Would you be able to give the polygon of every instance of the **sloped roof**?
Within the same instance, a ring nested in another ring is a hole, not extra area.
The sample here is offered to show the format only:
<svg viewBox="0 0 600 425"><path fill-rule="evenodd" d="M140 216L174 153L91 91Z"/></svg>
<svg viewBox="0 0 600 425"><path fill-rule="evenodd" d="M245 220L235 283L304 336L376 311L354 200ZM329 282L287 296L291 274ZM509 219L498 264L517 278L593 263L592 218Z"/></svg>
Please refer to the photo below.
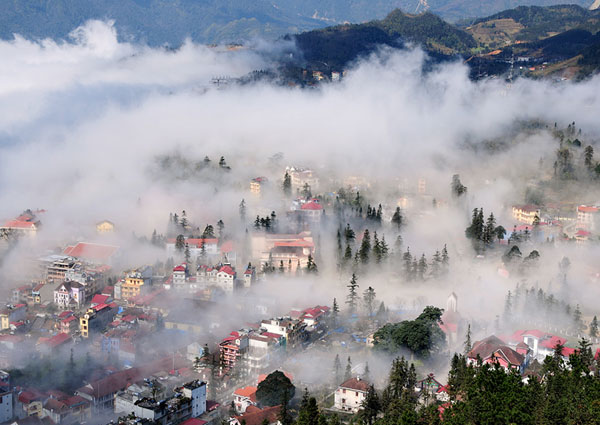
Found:
<svg viewBox="0 0 600 425"><path fill-rule="evenodd" d="M274 407L269 407L255 411L239 416L234 417L241 423L243 422L247 425L261 425L265 419L270 424L277 422L280 410L280 406L272 406Z"/></svg>
<svg viewBox="0 0 600 425"><path fill-rule="evenodd" d="M256 397L257 387L252 386L248 386L243 388L239 388L234 391L234 395L240 396L249 398L252 402L256 402Z"/></svg>
<svg viewBox="0 0 600 425"><path fill-rule="evenodd" d="M90 260L94 260L105 261L110 259L120 247L115 246L105 245L81 242L72 247L68 247L62 252L65 254L74 257Z"/></svg>
<svg viewBox="0 0 600 425"><path fill-rule="evenodd" d="M524 360L524 356L504 344L504 342L495 336L493 335L475 343L472 349L468 354L468 358L475 358L479 356L484 361L492 357L501 357L508 363L514 365L521 365Z"/></svg>
<svg viewBox="0 0 600 425"><path fill-rule="evenodd" d="M361 379L355 378L350 378L341 384L340 387L343 388L349 389L366 392L367 391L369 387L369 383L366 381Z"/></svg>

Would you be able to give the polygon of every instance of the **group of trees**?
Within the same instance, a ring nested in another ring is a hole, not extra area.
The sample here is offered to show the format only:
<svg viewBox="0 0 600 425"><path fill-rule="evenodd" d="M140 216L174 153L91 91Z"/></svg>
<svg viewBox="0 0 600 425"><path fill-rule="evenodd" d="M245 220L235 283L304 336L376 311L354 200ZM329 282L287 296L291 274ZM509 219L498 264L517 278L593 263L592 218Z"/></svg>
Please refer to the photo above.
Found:
<svg viewBox="0 0 600 425"><path fill-rule="evenodd" d="M593 354L589 344L586 340L581 340L577 351L566 362L561 354L563 346L556 346L554 355L546 358L538 374L529 375L525 383L517 370L513 370L507 373L498 363L486 364L468 365L465 356L455 355L452 361L448 380L451 403L447 404L443 416L443 424L479 424L483 423L506 424L600 424L600 379L598 375L598 363L594 361Z"/></svg>
<svg viewBox="0 0 600 425"><path fill-rule="evenodd" d="M359 286L357 277L355 273L353 273L350 281L347 286L348 290L346 301L348 308L348 314L351 316L358 313L361 302L364 313L369 319L382 319L386 312L385 306L383 302L379 303L379 307L377 309L377 304L376 292L373 287L369 286L363 291L362 298L359 292ZM338 314L336 310L340 311L334 298L334 314Z"/></svg>
<svg viewBox="0 0 600 425"><path fill-rule="evenodd" d="M506 234L504 227L500 225L496 225L496 220L493 213L488 216L487 221L484 217L484 213L483 208L475 208L473 211L471 222L465 231L466 237L472 240L476 249L479 250L491 245L494 241L503 239Z"/></svg>
<svg viewBox="0 0 600 425"><path fill-rule="evenodd" d="M440 351L445 345L445 336L439 326L443 310L439 308L431 306L427 306L419 316L413 320L407 320L397 323L388 323L374 333L374 348L378 350L393 353L398 353L401 349L409 350L416 355L420 357L425 358Z"/></svg>
<svg viewBox="0 0 600 425"><path fill-rule="evenodd" d="M508 291L505 300L503 315L503 322L505 327L510 328L520 325L531 325L541 321L552 327L568 328L580 332L585 331L585 326L582 321L581 312L578 305L574 309L567 303L563 300L559 299L553 294L545 292L542 288L536 290L534 287L526 287L525 284L517 284L515 291Z"/></svg>
<svg viewBox="0 0 600 425"><path fill-rule="evenodd" d="M429 278L436 279L447 274L449 269L449 263L450 259L446 245L445 244L441 251L438 250L434 253L430 262L428 262L424 252L419 259L410 252L410 246L402 255L401 262L402 266L401 273L405 280L409 281L413 281L417 280L422 281L429 279Z"/></svg>
<svg viewBox="0 0 600 425"><path fill-rule="evenodd" d="M277 229L277 217L275 211L272 211L270 215L271 216L261 217L258 214L254 222L254 228L257 230L264 230L271 233L276 233Z"/></svg>
<svg viewBox="0 0 600 425"><path fill-rule="evenodd" d="M559 139L559 146L555 153L556 157L553 165L554 173L554 177L559 180L573 180L596 179L600 178L600 163L594 160L594 149L592 145L585 145L579 138L581 135L581 129L576 129L575 122L568 124L566 129L558 129L555 122L554 135Z"/></svg>
<svg viewBox="0 0 600 425"><path fill-rule="evenodd" d="M337 245L337 256L339 266L343 269L351 268L355 273L360 268L365 267L372 263L379 264L385 262L388 257L390 249L385 239L385 234L380 239L376 231L373 234L373 240L369 229L365 229L360 245L354 250L355 240L355 233L348 223L346 227L343 231L338 229L336 237ZM342 232L345 243L345 248L342 252Z"/></svg>

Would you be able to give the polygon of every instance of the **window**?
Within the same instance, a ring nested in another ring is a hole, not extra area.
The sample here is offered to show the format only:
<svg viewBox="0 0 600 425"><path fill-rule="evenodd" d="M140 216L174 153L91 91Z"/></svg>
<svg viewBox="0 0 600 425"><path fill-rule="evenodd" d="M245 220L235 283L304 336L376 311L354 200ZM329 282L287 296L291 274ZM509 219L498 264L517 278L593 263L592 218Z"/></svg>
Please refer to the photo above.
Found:
<svg viewBox="0 0 600 425"><path fill-rule="evenodd" d="M342 391L345 395L346 392L346 389L342 389Z"/></svg>
<svg viewBox="0 0 600 425"><path fill-rule="evenodd" d="M357 392L355 393L358 398L359 393Z"/></svg>
<svg viewBox="0 0 600 425"><path fill-rule="evenodd" d="M342 404L345 404L346 403L346 399L343 398L342 400Z"/></svg>

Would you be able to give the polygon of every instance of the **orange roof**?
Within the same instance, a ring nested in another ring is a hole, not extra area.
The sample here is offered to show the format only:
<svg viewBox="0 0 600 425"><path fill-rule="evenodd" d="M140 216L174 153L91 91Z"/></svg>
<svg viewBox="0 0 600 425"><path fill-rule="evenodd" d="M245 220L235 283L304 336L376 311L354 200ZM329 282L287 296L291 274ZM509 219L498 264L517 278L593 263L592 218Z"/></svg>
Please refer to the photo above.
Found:
<svg viewBox="0 0 600 425"><path fill-rule="evenodd" d="M234 395L251 398L250 399L251 401L256 402L256 395L257 387L249 386L243 388L239 388L234 391Z"/></svg>
<svg viewBox="0 0 600 425"><path fill-rule="evenodd" d="M9 220L4 223L3 227L12 228L18 228L27 229L27 228L31 229L35 229L35 223L34 223L30 221L24 221L20 220L16 219L18 220Z"/></svg>
<svg viewBox="0 0 600 425"><path fill-rule="evenodd" d="M581 205L581 206L577 207L579 212L592 213L598 212L598 208L597 207Z"/></svg>
<svg viewBox="0 0 600 425"><path fill-rule="evenodd" d="M107 260L118 250L117 246L104 245L92 243L81 242L73 247L67 247L63 252L64 254L75 257L91 260Z"/></svg>

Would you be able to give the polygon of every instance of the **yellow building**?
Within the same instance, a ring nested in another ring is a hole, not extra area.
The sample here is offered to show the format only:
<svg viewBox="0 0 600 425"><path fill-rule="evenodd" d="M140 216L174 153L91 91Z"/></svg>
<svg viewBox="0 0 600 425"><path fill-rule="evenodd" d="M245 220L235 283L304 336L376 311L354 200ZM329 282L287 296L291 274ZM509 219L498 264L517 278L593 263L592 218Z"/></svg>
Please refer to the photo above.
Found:
<svg viewBox="0 0 600 425"><path fill-rule="evenodd" d="M7 313L0 313L0 317L1 327L2 330L9 329L10 325L9 314Z"/></svg>
<svg viewBox="0 0 600 425"><path fill-rule="evenodd" d="M267 182L267 178L265 177L259 177L252 179L250 183L250 190L252 194L256 195L260 195L261 193L261 187Z"/></svg>
<svg viewBox="0 0 600 425"><path fill-rule="evenodd" d="M540 208L534 205L519 205L512 207L512 214L514 219L522 223L532 225L534 222L536 217L541 218L541 212Z"/></svg>
<svg viewBox="0 0 600 425"><path fill-rule="evenodd" d="M98 233L104 233L113 232L115 227L113 223L107 220L105 220L96 224L96 229Z"/></svg>
<svg viewBox="0 0 600 425"><path fill-rule="evenodd" d="M144 280L139 272L134 271L129 273L128 273L124 281L121 285L121 298L127 300L135 297L139 295L144 284Z"/></svg>

